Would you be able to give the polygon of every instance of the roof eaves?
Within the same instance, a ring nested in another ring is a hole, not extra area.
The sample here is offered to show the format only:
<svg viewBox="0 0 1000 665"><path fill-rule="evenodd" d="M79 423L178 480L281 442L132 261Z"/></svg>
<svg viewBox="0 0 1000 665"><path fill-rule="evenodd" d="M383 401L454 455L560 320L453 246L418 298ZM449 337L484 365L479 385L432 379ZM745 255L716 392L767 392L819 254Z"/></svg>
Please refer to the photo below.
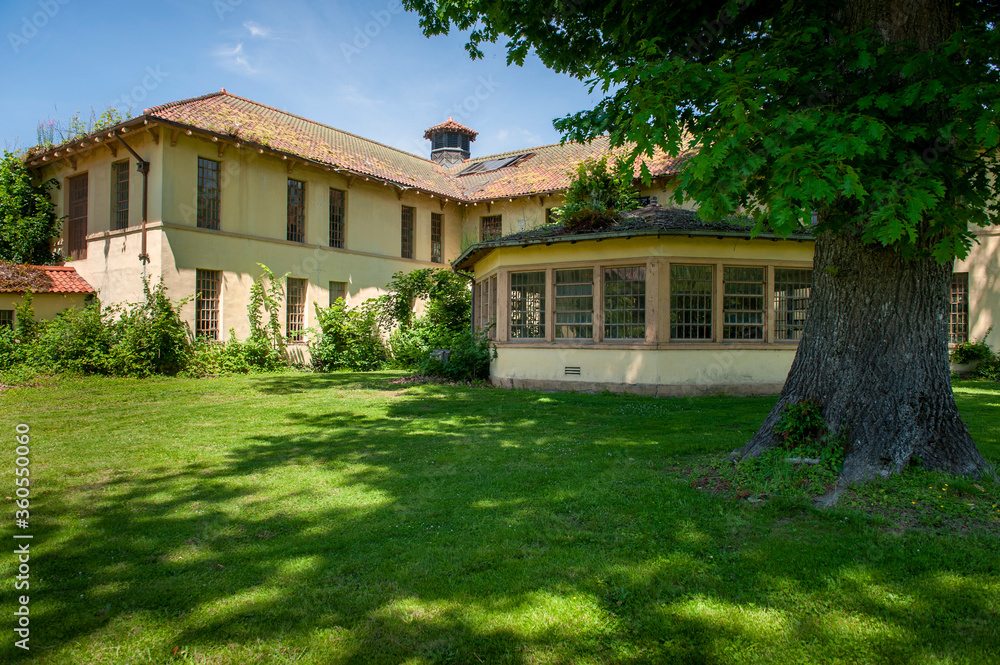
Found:
<svg viewBox="0 0 1000 665"><path fill-rule="evenodd" d="M476 260L496 249L511 247L525 247L566 243L576 243L590 240L594 241L645 236L668 236L713 237L722 238L731 237L751 239L792 240L800 242L816 240L812 235L783 237L770 231L754 235L750 231L683 229L643 228L641 229L628 229L595 233L585 233L554 235L549 237L502 239L477 243L470 246L450 263L454 270L472 268L468 265L473 255L482 253Z"/></svg>

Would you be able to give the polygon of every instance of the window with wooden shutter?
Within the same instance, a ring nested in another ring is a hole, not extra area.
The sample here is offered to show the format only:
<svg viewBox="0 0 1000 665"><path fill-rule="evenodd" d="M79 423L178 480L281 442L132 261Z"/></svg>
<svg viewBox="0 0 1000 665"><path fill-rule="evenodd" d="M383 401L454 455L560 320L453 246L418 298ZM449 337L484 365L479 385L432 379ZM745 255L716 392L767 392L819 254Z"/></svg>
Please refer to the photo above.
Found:
<svg viewBox="0 0 1000 665"><path fill-rule="evenodd" d="M88 207L88 174L83 174L68 179L68 196L67 237L67 249L70 259L87 259Z"/></svg>

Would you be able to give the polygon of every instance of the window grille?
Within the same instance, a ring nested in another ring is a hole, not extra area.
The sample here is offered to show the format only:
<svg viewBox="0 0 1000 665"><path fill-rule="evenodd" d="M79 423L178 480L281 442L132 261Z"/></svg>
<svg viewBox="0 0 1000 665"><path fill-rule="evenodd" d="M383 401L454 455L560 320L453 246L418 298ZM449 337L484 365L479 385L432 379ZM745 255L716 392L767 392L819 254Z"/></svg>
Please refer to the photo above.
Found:
<svg viewBox="0 0 1000 665"><path fill-rule="evenodd" d="M112 230L120 230L128 227L129 202L129 160L125 160L112 163L111 184L111 207L112 221L111 226Z"/></svg>
<svg viewBox="0 0 1000 665"><path fill-rule="evenodd" d="M14 310L0 310L0 329L5 327L11 329L13 328L14 316Z"/></svg>
<svg viewBox="0 0 1000 665"><path fill-rule="evenodd" d="M593 339L593 269L555 270L555 337L559 339Z"/></svg>
<svg viewBox="0 0 1000 665"><path fill-rule="evenodd" d="M287 210L287 240L294 242L304 242L305 193L305 182L288 179Z"/></svg>
<svg viewBox="0 0 1000 665"><path fill-rule="evenodd" d="M339 299L343 299L346 305L347 299L347 286L346 282L339 282L331 281L329 284L329 303L331 307Z"/></svg>
<svg viewBox="0 0 1000 665"><path fill-rule="evenodd" d="M220 226L220 179L221 166L219 162L198 157L197 209L197 227L218 230Z"/></svg>
<svg viewBox="0 0 1000 665"><path fill-rule="evenodd" d="M627 340L646 339L645 316L646 270L644 266L629 266L627 267L608 267L604 269L604 338L608 340Z"/></svg>
<svg viewBox="0 0 1000 665"><path fill-rule="evenodd" d="M431 213L431 261L434 263L443 263L442 241L443 215L439 213Z"/></svg>
<svg viewBox="0 0 1000 665"><path fill-rule="evenodd" d="M968 296L969 290L968 273L953 273L951 285L949 329L949 343L956 344L969 340L968 324L969 320L969 300Z"/></svg>
<svg viewBox="0 0 1000 665"><path fill-rule="evenodd" d="M546 275L545 271L510 273L510 336L511 340L524 339L545 339L545 303Z"/></svg>
<svg viewBox="0 0 1000 665"><path fill-rule="evenodd" d="M401 214L401 258L414 258L414 224L415 210L413 207L403 206Z"/></svg>
<svg viewBox="0 0 1000 665"><path fill-rule="evenodd" d="M330 189L330 217L329 246L336 248L344 248L346 239L345 226L345 192L341 190Z"/></svg>
<svg viewBox="0 0 1000 665"><path fill-rule="evenodd" d="M670 301L671 339L678 340L712 340L712 292L713 270L711 266L671 265Z"/></svg>
<svg viewBox="0 0 1000 665"><path fill-rule="evenodd" d="M481 241L487 241L497 239L502 236L502 215L492 215L481 217Z"/></svg>
<svg viewBox="0 0 1000 665"><path fill-rule="evenodd" d="M763 340L765 324L765 281L766 269L762 267L737 267L725 266L723 270L723 339L732 340Z"/></svg>
<svg viewBox="0 0 1000 665"><path fill-rule="evenodd" d="M799 341L802 337L811 289L811 279L812 271L807 269L787 269L775 268L775 341Z"/></svg>
<svg viewBox="0 0 1000 665"><path fill-rule="evenodd" d="M222 277L221 271L196 269L196 337L214 340L218 339L220 316L220 301Z"/></svg>
<svg viewBox="0 0 1000 665"><path fill-rule="evenodd" d="M305 307L307 283L306 279L288 278L287 282L286 315L286 331L288 339L294 342L303 340L305 325Z"/></svg>

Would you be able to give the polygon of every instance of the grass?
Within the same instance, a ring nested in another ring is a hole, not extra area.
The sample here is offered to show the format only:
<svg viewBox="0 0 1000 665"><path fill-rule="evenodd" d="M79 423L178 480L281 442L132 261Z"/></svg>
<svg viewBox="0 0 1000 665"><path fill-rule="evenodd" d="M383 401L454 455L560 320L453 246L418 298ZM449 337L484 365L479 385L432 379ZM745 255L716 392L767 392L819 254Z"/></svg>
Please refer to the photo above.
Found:
<svg viewBox="0 0 1000 665"><path fill-rule="evenodd" d="M922 477L873 483L826 513L789 498L755 503L697 489L683 472L742 444L767 412L774 398L653 399L635 396L556 394L428 385L394 386L391 374L290 374L193 380L66 379L0 394L3 423L12 436L17 421L31 426L31 652L13 647L13 593L4 595L6 635L0 647L0 661L47 663L636 663L995 663L1000 657L1000 515L956 523L945 509L905 512L924 493ZM1000 390L993 384L959 382L955 395L984 455L1000 463ZM0 556L0 574L8 591L17 565L10 553ZM12 507L0 529L4 542L13 543ZM995 484L986 484L977 501L1000 495ZM13 469L13 445L6 445L5 469ZM13 492L12 473L4 471L5 496Z"/></svg>

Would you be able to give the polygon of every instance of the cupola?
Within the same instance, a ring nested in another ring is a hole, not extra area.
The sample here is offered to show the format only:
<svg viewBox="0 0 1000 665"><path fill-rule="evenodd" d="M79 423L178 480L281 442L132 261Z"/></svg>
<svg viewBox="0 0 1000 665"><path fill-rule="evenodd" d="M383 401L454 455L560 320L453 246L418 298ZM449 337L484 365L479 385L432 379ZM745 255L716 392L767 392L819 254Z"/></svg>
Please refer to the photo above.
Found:
<svg viewBox="0 0 1000 665"><path fill-rule="evenodd" d="M476 139L478 133L473 130L458 123L449 117L447 121L429 128L425 131L424 138L431 141L431 159L447 168L465 161L470 157L470 143Z"/></svg>

